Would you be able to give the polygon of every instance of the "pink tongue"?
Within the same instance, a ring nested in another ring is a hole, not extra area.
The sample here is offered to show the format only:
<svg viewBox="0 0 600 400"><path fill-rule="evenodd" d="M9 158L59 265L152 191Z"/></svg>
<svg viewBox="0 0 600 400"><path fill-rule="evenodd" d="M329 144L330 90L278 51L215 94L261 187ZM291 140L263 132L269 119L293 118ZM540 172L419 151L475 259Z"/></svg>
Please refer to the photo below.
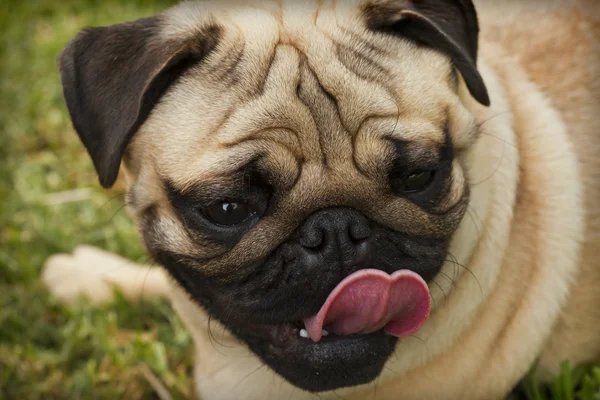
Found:
<svg viewBox="0 0 600 400"><path fill-rule="evenodd" d="M304 320L305 327L311 339L315 342L320 341L323 328L338 335L365 334L373 332L383 328L390 334L396 336L404 336L411 335L419 329L429 316L430 308L430 297L427 285L419 275L409 270L403 270L397 271L390 275L380 270L372 269L363 269L352 274L339 283L330 294L317 314Z"/></svg>

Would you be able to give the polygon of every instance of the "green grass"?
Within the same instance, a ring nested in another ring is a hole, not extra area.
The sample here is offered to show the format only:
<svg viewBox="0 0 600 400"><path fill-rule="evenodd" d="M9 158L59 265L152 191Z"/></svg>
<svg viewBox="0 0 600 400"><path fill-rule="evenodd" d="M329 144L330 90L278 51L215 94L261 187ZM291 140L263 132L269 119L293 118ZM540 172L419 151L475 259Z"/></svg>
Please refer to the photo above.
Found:
<svg viewBox="0 0 600 400"><path fill-rule="evenodd" d="M584 366L571 368L568 362L563 362L560 367L561 373L555 378L554 382L544 386L539 386L533 378L534 368L521 384L522 391L521 396L529 400L600 400L600 366Z"/></svg>
<svg viewBox="0 0 600 400"><path fill-rule="evenodd" d="M152 14L175 2L167 0L60 0L4 0L0 6L0 223L0 399L73 399L77 398L118 399L158 398L151 381L156 379L176 398L190 398L192 391L190 377L192 365L191 338L167 304L158 300L132 304L120 298L110 305L94 308L85 301L73 307L65 307L52 298L39 282L40 268L50 254L71 251L77 244L88 244L100 247L140 262L147 261L133 223L123 210L123 196L119 189L107 191L100 189L90 161L71 127L62 97L56 62L59 51L84 26L116 23ZM528 378L523 384L529 399L585 400L600 399L600 368L579 368L572 371L565 365L555 384L539 388ZM81 200L57 203L54 194L82 188L86 189Z"/></svg>
<svg viewBox="0 0 600 400"><path fill-rule="evenodd" d="M108 306L97 308L83 302L72 308L61 306L39 283L40 270L45 258L54 253L71 251L76 245L87 243L118 253L133 260L147 261L135 228L123 208L122 192L101 190L90 161L71 127L62 97L56 62L59 51L84 26L114 23L151 14L174 2L163 0L93 1L4 0L0 10L0 168L0 399L72 399L76 398L127 399L156 398L148 375L156 376L175 398L191 398L191 339L167 304L159 301L131 304L121 299ZM82 188L88 191L82 200L54 205L52 194Z"/></svg>

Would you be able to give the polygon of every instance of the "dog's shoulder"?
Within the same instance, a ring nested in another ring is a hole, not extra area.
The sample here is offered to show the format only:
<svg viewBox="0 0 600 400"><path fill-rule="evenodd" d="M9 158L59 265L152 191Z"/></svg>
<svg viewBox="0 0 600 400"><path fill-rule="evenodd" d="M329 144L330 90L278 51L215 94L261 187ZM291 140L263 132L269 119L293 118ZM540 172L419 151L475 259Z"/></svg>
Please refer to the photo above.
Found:
<svg viewBox="0 0 600 400"><path fill-rule="evenodd" d="M574 101L596 95L596 100L600 89L600 19L600 3L588 0L532 2L492 2L485 0L480 0L478 6L482 30L481 38L483 42L492 41L500 44L508 53L516 58L532 79L551 98L558 109L564 113L572 106Z"/></svg>
<svg viewBox="0 0 600 400"><path fill-rule="evenodd" d="M580 272L571 292L570 299L540 360L542 374L556 372L556 367L562 359L569 359L573 362L588 361L600 356L600 342L597 335L600 330L599 293L597 288L600 283L600 262L597 256L597 249L600 243L600 182L598 178L600 171L600 119L596 116L600 106L600 3L593 0L550 0L543 2L496 2L480 0L478 6L482 29L482 48L491 42L501 47L511 59L507 62L516 62L527 74L529 79L536 84L552 105L561 115L579 163L579 174L584 184L586 231L579 262ZM540 139L551 141L553 137L543 132L539 132Z"/></svg>

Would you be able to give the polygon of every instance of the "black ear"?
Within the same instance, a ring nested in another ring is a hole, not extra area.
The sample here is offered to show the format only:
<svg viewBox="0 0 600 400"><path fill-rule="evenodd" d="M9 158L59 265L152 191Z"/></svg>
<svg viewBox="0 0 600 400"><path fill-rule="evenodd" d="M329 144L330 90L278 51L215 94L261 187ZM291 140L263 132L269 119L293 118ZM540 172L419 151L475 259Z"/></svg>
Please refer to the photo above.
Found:
<svg viewBox="0 0 600 400"><path fill-rule="evenodd" d="M115 182L126 146L169 86L190 66L201 61L216 45L219 35L219 29L213 26L185 37L166 39L160 36L160 15L112 26L91 28L81 32L68 44L59 57L60 72L65 100L75 129L91 157L103 187L111 187Z"/></svg>
<svg viewBox="0 0 600 400"><path fill-rule="evenodd" d="M454 65L462 75L471 94L481 105L490 106L490 100L485 84L477 69L477 60L479 28L476 10L471 0L385 0L372 2L364 8L369 29L385 32L405 37L417 43L439 51L450 57Z"/></svg>

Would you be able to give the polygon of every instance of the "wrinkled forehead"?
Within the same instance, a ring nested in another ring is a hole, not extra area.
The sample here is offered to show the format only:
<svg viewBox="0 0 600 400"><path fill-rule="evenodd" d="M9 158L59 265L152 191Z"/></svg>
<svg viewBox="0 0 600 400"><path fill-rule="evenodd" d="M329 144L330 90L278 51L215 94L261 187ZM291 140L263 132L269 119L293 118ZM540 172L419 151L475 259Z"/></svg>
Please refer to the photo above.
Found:
<svg viewBox="0 0 600 400"><path fill-rule="evenodd" d="M156 168L169 178L185 185L201 178L203 174L214 175L236 169L258 156L275 158L281 168L294 175L302 163L341 165L368 151L384 155L390 140L417 142L434 147L443 145L445 131L459 129L465 118L456 95L457 77L447 59L432 51L423 49L405 40L368 31L359 1L317 3L293 1L283 5L266 1L257 6L232 7L231 2L222 2L219 6L187 3L171 11L163 28L165 36L193 30L207 13L224 29L218 47L204 62L190 70L168 91L134 140L134 145L153 155ZM366 157L358 157L360 162L367 163Z"/></svg>

